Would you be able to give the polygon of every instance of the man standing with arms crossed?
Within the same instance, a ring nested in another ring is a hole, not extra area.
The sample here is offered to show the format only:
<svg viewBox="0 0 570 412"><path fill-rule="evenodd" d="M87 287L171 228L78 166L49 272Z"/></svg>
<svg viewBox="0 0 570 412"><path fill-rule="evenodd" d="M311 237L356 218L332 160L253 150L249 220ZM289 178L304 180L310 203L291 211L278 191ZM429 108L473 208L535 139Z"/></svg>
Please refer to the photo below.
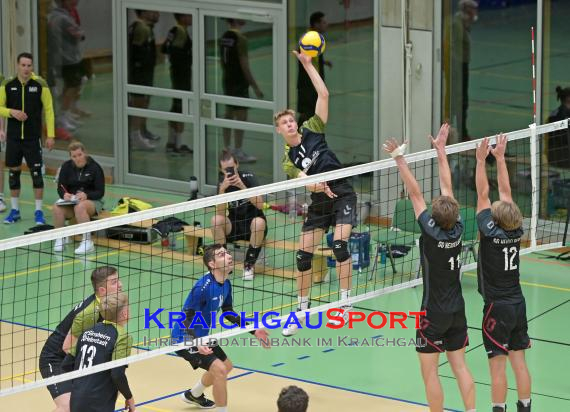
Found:
<svg viewBox="0 0 570 412"><path fill-rule="evenodd" d="M0 88L0 116L8 118L6 136L6 165L9 169L9 184L11 195L11 210L8 216L4 219L4 223L11 224L21 219L19 207L21 165L24 158L31 173L35 199L35 224L46 224L42 209L44 184L42 173L43 160L42 155L42 110L44 110L47 133L46 146L49 150L53 149L55 132L54 125L54 113L51 94L46 81L32 72L33 56L29 53L20 53L17 58L17 76L3 81Z"/></svg>

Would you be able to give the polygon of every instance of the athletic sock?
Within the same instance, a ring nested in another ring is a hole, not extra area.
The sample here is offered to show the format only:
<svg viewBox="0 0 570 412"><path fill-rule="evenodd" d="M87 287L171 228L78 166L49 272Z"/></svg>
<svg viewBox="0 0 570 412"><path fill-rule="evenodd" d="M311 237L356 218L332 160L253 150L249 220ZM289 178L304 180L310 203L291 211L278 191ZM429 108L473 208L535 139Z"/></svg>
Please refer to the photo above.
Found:
<svg viewBox="0 0 570 412"><path fill-rule="evenodd" d="M218 412L228 412L228 408L226 407L218 407Z"/></svg>
<svg viewBox="0 0 570 412"><path fill-rule="evenodd" d="M203 395L205 387L202 382L200 377L199 381L194 385L194 386L191 390L192 397L193 396L197 398Z"/></svg>
<svg viewBox="0 0 570 412"><path fill-rule="evenodd" d="M348 300L348 299L350 295L351 290L349 289L340 289L341 295L341 303L345 304L344 303L344 301Z"/></svg>
<svg viewBox="0 0 570 412"><path fill-rule="evenodd" d="M12 209L19 210L19 198L15 197L11 197L11 207Z"/></svg>
<svg viewBox="0 0 570 412"><path fill-rule="evenodd" d="M529 398L525 398L527 399L519 399L519 402L523 405L521 406L528 407L531 403L531 399Z"/></svg>
<svg viewBox="0 0 570 412"><path fill-rule="evenodd" d="M36 210L40 210L40 211L42 210L43 200L39 199L40 200L36 199L35 202L35 206Z"/></svg>
<svg viewBox="0 0 570 412"><path fill-rule="evenodd" d="M308 310L309 306L309 297L307 296L298 296L298 306L301 311L303 311Z"/></svg>

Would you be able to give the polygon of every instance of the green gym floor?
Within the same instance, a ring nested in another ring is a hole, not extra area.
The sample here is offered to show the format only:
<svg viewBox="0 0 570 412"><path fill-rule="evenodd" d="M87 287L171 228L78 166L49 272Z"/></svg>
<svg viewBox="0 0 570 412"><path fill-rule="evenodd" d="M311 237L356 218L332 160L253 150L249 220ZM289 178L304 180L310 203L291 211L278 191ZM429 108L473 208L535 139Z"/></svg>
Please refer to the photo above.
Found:
<svg viewBox="0 0 570 412"><path fill-rule="evenodd" d="M118 267L124 290L128 291L131 307L131 319L128 326L139 349L145 350L145 339L168 336L168 331L156 329L143 330L143 308L179 310L194 281L205 272L199 260L183 259L169 251L160 253L160 245L155 243L157 254L137 253L136 248L98 246L96 253L83 258L74 256L70 245L65 253L56 255L51 252L51 244L46 244L5 252L2 262L0 320L1 363L0 384L4 388L38 379L37 358L48 333L75 304L90 293L89 274L96 266L111 264ZM353 338L413 338L413 318L406 323L409 329L389 329L375 330L362 325L335 331L326 328L299 332L298 338L310 338L310 346L283 346L265 350L259 347L227 346L226 351L236 366L228 385L231 411L275 411L275 399L282 386L293 384L303 387L311 396L310 411L384 410L389 411L427 410L417 356L413 347L367 347L345 346ZM570 367L570 334L567 327L570 310L570 264L552 258L557 254L553 251L522 256L521 277L528 310L529 332L534 346L526 353L533 380L533 409L540 411L561 411L570 409L570 387L565 373ZM131 365L128 374L136 401L143 411L180 411L189 409L177 396L198 379L199 373L191 370L183 361L171 356L162 356ZM296 302L293 280L261 275L252 283L243 283L238 269L233 281L235 307L248 312L271 309L286 312L294 309ZM477 385L477 405L480 410L489 410L490 391L487 361L481 338L482 301L476 290L475 272L467 272L462 280L471 343L466 358ZM353 274L353 294L398 284L410 278L409 274L414 265L410 258L397 259L398 275L381 263L368 282L371 268ZM366 313L373 311L413 311L419 308L422 290L419 286L361 302L356 307ZM0 399L0 410L51 410L52 406L48 392L43 388L27 394L20 394ZM445 393L445 407L450 410L462 410L462 403L450 367L442 356L440 376ZM107 199L131 194L157 205L184 199L176 196L110 186ZM297 238L302 220L290 225L284 215L269 210L267 219L275 237ZM24 221L12 226L2 225L3 238L18 235L31 225L32 205L29 194L24 189L23 208ZM316 285L312 292L313 304L337 300L338 285L333 273L331 281ZM513 408L517 398L513 375L509 372L508 402ZM333 338L333 345L317 346L317 338ZM291 252L282 258L283 265L293 266ZM185 246L180 236L176 252L182 252ZM191 216L206 223L210 215ZM270 337L281 337L279 330L273 330ZM53 182L48 182L48 194L53 192ZM339 344L337 338L350 337ZM275 252L273 260L282 259Z"/></svg>

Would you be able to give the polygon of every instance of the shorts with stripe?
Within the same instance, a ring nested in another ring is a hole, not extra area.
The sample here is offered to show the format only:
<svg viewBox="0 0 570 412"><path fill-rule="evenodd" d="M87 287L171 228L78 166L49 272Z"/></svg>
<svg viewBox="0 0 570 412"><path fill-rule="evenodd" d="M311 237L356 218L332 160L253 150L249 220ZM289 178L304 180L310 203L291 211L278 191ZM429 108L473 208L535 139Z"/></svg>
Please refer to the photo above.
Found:
<svg viewBox="0 0 570 412"><path fill-rule="evenodd" d="M464 308L452 313L442 313L426 310L426 315L420 317L420 328L416 330L416 342L422 342L423 346L417 346L416 351L420 353L439 353L447 351L455 351L466 347L469 343L467 329L467 325Z"/></svg>
<svg viewBox="0 0 570 412"><path fill-rule="evenodd" d="M55 354L46 353L42 351L39 361L39 367L42 378L47 378L65 373L62 369L63 358ZM61 395L66 393L70 393L72 388L72 380L62 382L46 386L52 398L55 399Z"/></svg>
<svg viewBox="0 0 570 412"><path fill-rule="evenodd" d="M528 327L526 313L526 305L524 300L521 302L512 304L500 303L489 303L484 306L482 328L483 340L488 359L500 355L507 355L510 350L522 350L530 348L531 342L528 333Z"/></svg>

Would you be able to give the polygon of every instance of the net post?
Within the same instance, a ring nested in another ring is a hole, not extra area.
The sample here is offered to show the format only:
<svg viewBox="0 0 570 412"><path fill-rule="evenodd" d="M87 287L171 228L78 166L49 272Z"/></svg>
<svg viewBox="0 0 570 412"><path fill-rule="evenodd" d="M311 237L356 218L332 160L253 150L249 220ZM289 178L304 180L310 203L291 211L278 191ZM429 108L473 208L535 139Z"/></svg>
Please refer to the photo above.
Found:
<svg viewBox="0 0 570 412"><path fill-rule="evenodd" d="M531 199L532 204L530 230L530 244L531 248L535 248L537 245L536 231L538 222L539 200L538 191L540 186L539 181L540 175L538 157L538 138L536 126L536 123L529 125L530 131L530 151L531 173L531 182L532 186Z"/></svg>

